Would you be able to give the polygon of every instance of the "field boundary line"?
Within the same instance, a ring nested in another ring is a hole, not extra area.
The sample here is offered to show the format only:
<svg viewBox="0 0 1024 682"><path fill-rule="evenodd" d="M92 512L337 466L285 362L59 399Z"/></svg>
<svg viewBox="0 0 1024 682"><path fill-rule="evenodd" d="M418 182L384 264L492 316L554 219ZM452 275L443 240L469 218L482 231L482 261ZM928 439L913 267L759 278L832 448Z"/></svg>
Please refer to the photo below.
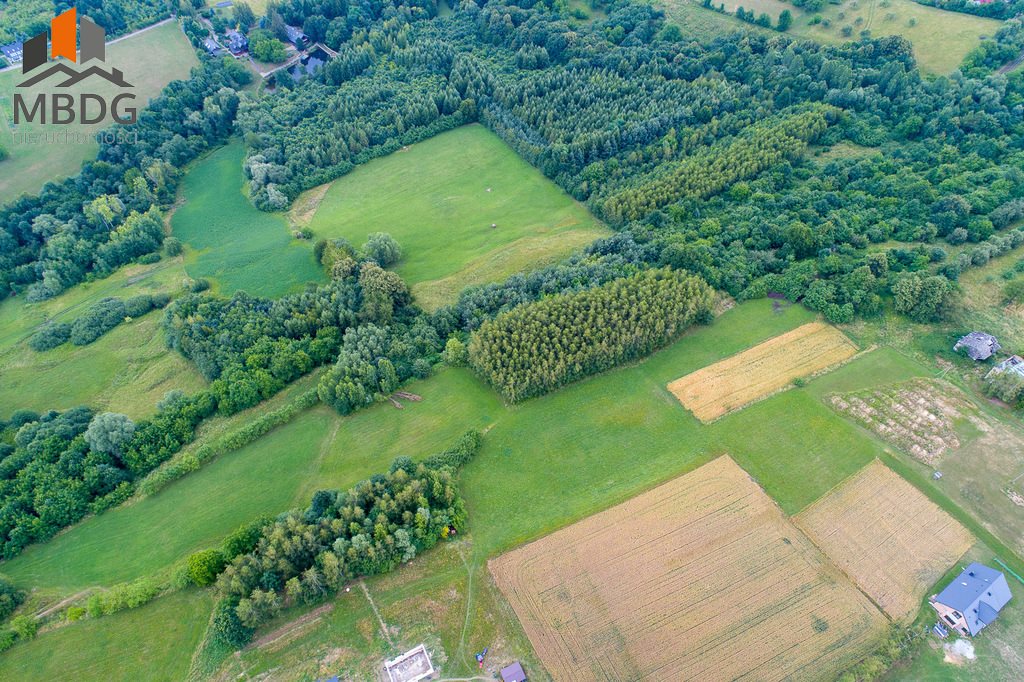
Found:
<svg viewBox="0 0 1024 682"><path fill-rule="evenodd" d="M386 624L369 592L364 579L360 579L359 584L375 615L379 624L382 634L389 645L394 649L395 645L391 638Z"/></svg>

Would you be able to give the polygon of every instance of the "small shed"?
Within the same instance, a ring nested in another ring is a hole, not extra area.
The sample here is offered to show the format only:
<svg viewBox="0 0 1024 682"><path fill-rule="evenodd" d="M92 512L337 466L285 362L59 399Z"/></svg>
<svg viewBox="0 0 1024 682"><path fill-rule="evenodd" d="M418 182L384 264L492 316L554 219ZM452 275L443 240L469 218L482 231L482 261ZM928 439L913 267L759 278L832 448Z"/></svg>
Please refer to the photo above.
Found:
<svg viewBox="0 0 1024 682"><path fill-rule="evenodd" d="M527 679L524 670L519 662L515 662L510 665L502 669L500 673L503 682L526 682Z"/></svg>
<svg viewBox="0 0 1024 682"><path fill-rule="evenodd" d="M981 361L986 360L1002 348L995 337L986 333L977 331L973 331L968 334L960 338L952 350L957 351L964 349L969 357L976 361Z"/></svg>
<svg viewBox="0 0 1024 682"><path fill-rule="evenodd" d="M961 574L938 594L929 599L932 606L938 613L941 622L964 636L974 636L995 620L999 613L1012 597L1004 573L976 562L970 564Z"/></svg>
<svg viewBox="0 0 1024 682"><path fill-rule="evenodd" d="M986 376L986 378L994 374L999 374L1005 372L1010 372L1018 375L1024 378L1024 359L1017 355L1012 356L994 366Z"/></svg>

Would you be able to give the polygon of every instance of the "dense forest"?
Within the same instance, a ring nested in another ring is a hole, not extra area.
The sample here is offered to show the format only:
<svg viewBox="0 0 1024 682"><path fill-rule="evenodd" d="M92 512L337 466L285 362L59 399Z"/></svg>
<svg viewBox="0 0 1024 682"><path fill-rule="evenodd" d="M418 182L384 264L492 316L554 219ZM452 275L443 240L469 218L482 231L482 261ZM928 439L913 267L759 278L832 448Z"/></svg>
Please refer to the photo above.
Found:
<svg viewBox="0 0 1024 682"><path fill-rule="evenodd" d="M481 376L498 389L507 400L515 402L546 393L560 386L646 355L673 340L694 323L711 321L714 299L714 292L702 279L677 270L653 269L588 290L547 298L531 304L519 306L483 324L473 336L469 348L470 363Z"/></svg>

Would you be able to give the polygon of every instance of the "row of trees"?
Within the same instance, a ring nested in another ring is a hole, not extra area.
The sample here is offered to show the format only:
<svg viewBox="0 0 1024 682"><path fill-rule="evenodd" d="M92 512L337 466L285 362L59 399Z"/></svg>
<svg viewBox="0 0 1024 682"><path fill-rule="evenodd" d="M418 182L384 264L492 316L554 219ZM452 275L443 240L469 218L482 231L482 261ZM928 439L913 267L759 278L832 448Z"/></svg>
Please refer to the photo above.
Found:
<svg viewBox="0 0 1024 682"><path fill-rule="evenodd" d="M473 336L469 348L470 361L475 370L512 402L540 395L583 377L646 355L669 342L693 324L709 322L712 316L714 292L701 278L680 271L658 269L644 271L632 277L615 280L605 285L577 293L560 295L515 308L482 325Z"/></svg>
<svg viewBox="0 0 1024 682"><path fill-rule="evenodd" d="M256 628L273 618L286 605L315 603L326 598L352 578L389 572L453 534L464 531L467 518L465 506L457 487L457 471L479 450L481 435L470 431L449 449L418 464L406 456L395 460L388 471L358 483L348 491L317 491L306 511L289 513L264 529L253 550L236 557L221 570L221 557L209 553L194 558L195 578L208 583L210 575L219 572L216 582L221 598L212 623L212 636L231 646L240 647L248 642Z"/></svg>
<svg viewBox="0 0 1024 682"><path fill-rule="evenodd" d="M90 344L122 323L142 316L154 309L161 309L168 305L170 298L168 294L144 294L125 300L114 297L105 298L93 305L82 315L71 322L51 322L44 325L27 342L34 351L41 352L55 348L69 341L74 345L81 346Z"/></svg>

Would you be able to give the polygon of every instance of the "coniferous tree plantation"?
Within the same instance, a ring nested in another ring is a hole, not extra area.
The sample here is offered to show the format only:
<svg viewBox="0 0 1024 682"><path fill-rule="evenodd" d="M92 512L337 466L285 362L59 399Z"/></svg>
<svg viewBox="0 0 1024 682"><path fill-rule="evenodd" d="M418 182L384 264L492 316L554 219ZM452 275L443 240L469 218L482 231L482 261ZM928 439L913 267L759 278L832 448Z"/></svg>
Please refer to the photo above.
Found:
<svg viewBox="0 0 1024 682"><path fill-rule="evenodd" d="M654 269L581 292L561 295L517 307L483 324L473 335L469 348L470 362L480 375L498 389L508 401L516 402L545 393L583 377L644 356L674 339L692 324L711 321L714 292L701 278L677 270Z"/></svg>

